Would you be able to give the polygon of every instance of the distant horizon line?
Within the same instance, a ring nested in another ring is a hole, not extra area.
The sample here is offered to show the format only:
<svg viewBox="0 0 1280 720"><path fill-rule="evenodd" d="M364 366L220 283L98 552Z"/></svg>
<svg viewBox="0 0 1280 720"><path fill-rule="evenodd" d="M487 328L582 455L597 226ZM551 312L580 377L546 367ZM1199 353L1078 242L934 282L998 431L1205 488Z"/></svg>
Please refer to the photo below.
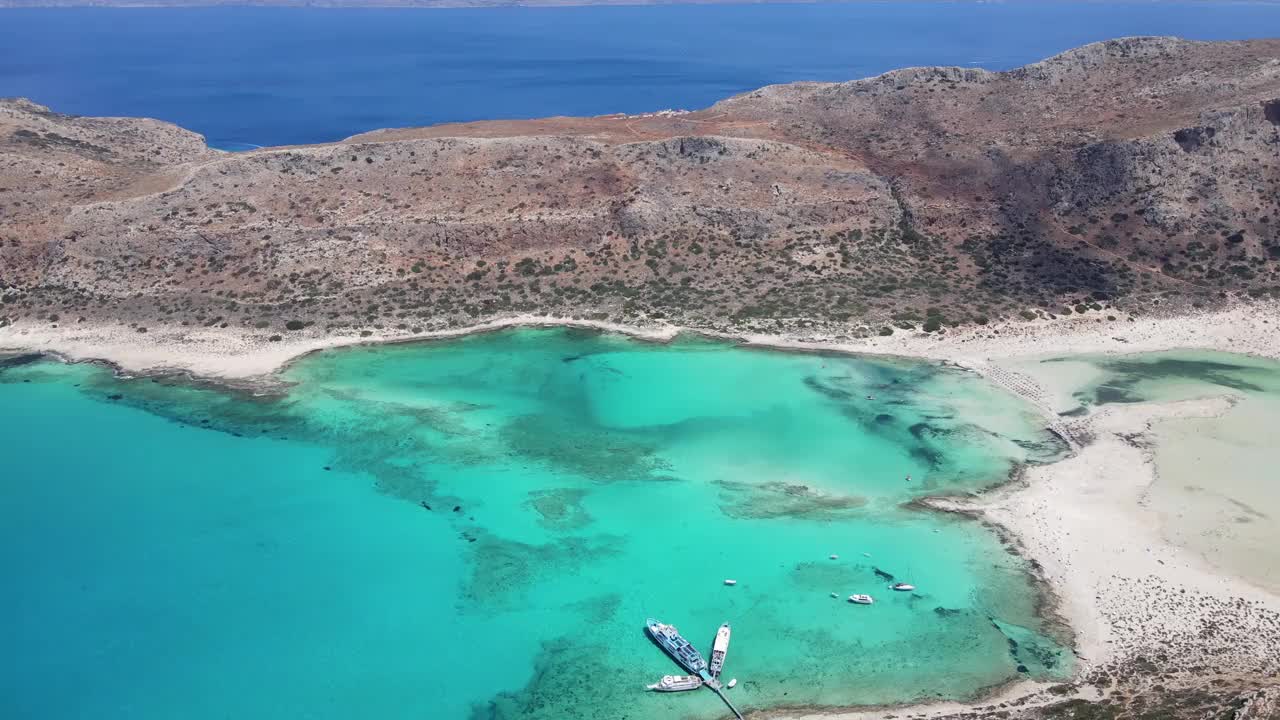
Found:
<svg viewBox="0 0 1280 720"><path fill-rule="evenodd" d="M937 3L987 5L1043 4L1045 0L0 0L0 9L81 8L144 9L239 7L317 9L443 9L526 7L535 8L608 6L703 5L822 4L922 4ZM1280 0L1048 0L1056 4L1106 5L1111 4L1167 4L1280 6Z"/></svg>

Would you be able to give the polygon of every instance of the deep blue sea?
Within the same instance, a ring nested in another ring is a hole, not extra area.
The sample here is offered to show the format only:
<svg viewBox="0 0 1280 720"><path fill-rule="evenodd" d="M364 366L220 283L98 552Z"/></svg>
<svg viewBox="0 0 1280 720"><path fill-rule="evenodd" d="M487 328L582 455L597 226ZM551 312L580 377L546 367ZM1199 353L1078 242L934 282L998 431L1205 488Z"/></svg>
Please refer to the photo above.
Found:
<svg viewBox="0 0 1280 720"><path fill-rule="evenodd" d="M766 84L803 80L839 81L871 75L901 66L941 64L1007 69L1092 41L1137 34L1169 34L1198 39L1238 39L1280 35L1280 6L1229 2L862 2L849 4L456 9L446 10L213 8L201 9L29 9L0 11L0 96L25 96L60 111L79 114L148 116L169 120L204 134L213 146L228 148L335 140L370 129L483 119L640 112L671 108L693 109Z"/></svg>

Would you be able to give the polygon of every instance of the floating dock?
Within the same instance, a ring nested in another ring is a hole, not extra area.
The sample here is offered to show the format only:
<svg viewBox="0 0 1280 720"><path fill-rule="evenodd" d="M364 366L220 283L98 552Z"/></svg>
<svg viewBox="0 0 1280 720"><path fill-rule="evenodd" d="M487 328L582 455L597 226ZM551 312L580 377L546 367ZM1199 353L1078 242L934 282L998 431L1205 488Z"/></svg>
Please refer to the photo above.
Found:
<svg viewBox="0 0 1280 720"><path fill-rule="evenodd" d="M707 687L717 694L717 695L733 713L738 720L744 720L742 715L723 693L718 682L713 685L705 682L703 686Z"/></svg>
<svg viewBox="0 0 1280 720"><path fill-rule="evenodd" d="M697 650L685 639L679 633L675 626L661 623L650 617L646 622L646 629L651 637L670 657L687 670L702 679L702 686L711 689L725 704L738 720L744 720L742 715L723 693L722 686L716 676L722 667L729 640L728 623L723 624L718 633L713 649L713 664L718 655L719 662L716 666L714 675L709 671L707 662Z"/></svg>

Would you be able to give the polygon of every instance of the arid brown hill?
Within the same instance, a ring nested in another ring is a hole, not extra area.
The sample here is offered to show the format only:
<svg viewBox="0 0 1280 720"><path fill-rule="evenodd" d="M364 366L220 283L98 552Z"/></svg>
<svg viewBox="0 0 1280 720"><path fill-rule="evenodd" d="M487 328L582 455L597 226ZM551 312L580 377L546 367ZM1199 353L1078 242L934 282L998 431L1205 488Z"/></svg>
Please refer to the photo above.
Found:
<svg viewBox="0 0 1280 720"><path fill-rule="evenodd" d="M842 84L801 83L763 88L694 113L476 123L368 133L340 143L229 154L208 149L198 135L152 120L70 117L22 100L0 101L0 321L125 321L139 325L228 325L285 329L436 328L525 311L633 322L662 317L694 327L781 330L820 325L851 333L885 332L888 325L942 326L1033 313L1063 313L1280 294L1280 41L1202 43L1163 38L1135 38L1090 45L1008 73L952 68L907 69Z"/></svg>

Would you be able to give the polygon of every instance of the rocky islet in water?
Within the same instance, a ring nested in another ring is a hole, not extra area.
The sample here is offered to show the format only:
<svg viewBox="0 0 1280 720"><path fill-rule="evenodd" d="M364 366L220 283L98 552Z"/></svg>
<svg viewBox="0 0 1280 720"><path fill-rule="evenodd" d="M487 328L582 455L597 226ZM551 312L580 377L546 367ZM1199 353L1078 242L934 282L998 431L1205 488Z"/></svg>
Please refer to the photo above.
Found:
<svg viewBox="0 0 1280 720"><path fill-rule="evenodd" d="M0 374L0 391L30 419L4 427L25 448L6 491L28 521L6 518L6 547L42 561L19 566L25 594L6 600L33 620L14 648L37 659L28 667L114 667L84 678L83 703L130 703L140 717L199 712L254 714L275 703L334 717L355 712L390 718L430 707L442 717L556 718L625 706L640 717L716 716L715 697L643 697L635 691L671 669L644 641L637 624L649 615L672 619L695 641L727 619L734 621L734 703L746 709L882 704L941 697L962 698L1017 677L1064 678L1073 668L1061 629L1038 618L1039 595L1021 559L978 523L904 506L923 495L968 491L1003 481L1018 463L1050 461L1062 450L1021 403L972 376L932 364L757 351L689 339L663 346L560 330L521 330L437 343L365 348L311 355L282 374L293 385L284 395L256 398L178 383L117 380L101 369L40 362L13 367ZM21 668L10 680L46 691L17 696L45 717L69 716L63 677L25 677ZM95 429L96 441L47 463L52 427L67 431L67 419ZM217 662L218 676L237 696L202 686L197 668ZM830 598L830 592L877 594L876 606L860 609ZM890 593L876 568L912 579L915 593ZM67 512L78 529L61 541L49 528L52 516ZM76 581L76 603L41 602ZM35 568L62 567L57 583ZM56 636L57 654L41 645Z"/></svg>

